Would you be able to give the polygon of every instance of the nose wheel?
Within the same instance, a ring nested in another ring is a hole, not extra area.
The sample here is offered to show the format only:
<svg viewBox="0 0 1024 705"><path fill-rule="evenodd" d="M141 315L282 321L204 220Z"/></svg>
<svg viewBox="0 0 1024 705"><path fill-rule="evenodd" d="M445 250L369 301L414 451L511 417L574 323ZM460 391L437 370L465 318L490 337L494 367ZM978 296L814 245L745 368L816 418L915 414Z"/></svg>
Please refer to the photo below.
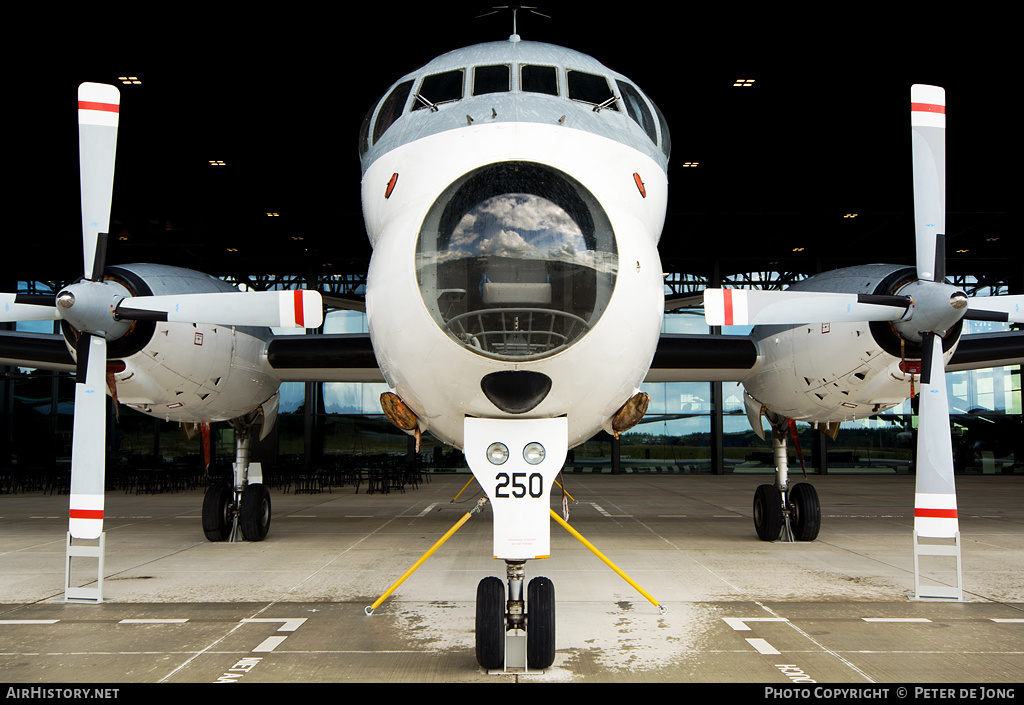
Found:
<svg viewBox="0 0 1024 705"><path fill-rule="evenodd" d="M508 672L520 672L546 669L553 664L555 653L555 600L553 582L545 577L534 577L529 583L524 600L522 587L525 561L506 561L508 582L507 601L505 584L498 577L486 577L478 584L476 610L476 653L478 662L485 670L504 670Z"/></svg>

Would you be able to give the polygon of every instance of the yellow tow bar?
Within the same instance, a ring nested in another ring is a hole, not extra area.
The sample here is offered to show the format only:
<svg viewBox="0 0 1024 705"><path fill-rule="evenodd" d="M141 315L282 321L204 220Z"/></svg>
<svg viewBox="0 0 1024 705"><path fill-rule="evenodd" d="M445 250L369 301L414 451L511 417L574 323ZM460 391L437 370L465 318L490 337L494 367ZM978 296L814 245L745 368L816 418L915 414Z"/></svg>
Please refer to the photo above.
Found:
<svg viewBox="0 0 1024 705"><path fill-rule="evenodd" d="M558 515L553 510L549 510L552 517L608 566L628 583L637 590L663 614L667 613L667 609L663 606L652 596L626 574L616 565Z"/></svg>
<svg viewBox="0 0 1024 705"><path fill-rule="evenodd" d="M481 510L488 500L485 498L481 498L474 509L468 512L447 532L394 583L389 587L387 591L372 604L364 609L366 615L372 615L375 609L385 600L407 579L439 548L476 512Z"/></svg>

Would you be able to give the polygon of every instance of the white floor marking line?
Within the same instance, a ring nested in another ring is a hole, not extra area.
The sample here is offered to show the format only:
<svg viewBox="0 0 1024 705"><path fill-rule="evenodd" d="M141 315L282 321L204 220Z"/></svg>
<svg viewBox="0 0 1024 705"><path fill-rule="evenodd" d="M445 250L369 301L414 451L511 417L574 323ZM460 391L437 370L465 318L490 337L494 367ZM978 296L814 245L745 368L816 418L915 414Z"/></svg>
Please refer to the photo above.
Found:
<svg viewBox="0 0 1024 705"><path fill-rule="evenodd" d="M745 622L789 622L787 618L766 617L758 618L722 618L734 631L750 631L750 627Z"/></svg>
<svg viewBox="0 0 1024 705"><path fill-rule="evenodd" d="M599 505L595 503L591 502L591 506L597 511L604 516L610 518L628 518L632 516L628 514L611 514L607 512L604 508Z"/></svg>
<svg viewBox="0 0 1024 705"><path fill-rule="evenodd" d="M123 619L118 622L120 624L180 624L189 622L188 618L176 618L158 619L154 618L152 619Z"/></svg>
<svg viewBox="0 0 1024 705"><path fill-rule="evenodd" d="M776 655L781 653L765 640L760 638L747 638L746 641L761 654L766 655Z"/></svg>
<svg viewBox="0 0 1024 705"><path fill-rule="evenodd" d="M1010 619L990 618L990 621L996 623L1019 624L1024 623L1024 619Z"/></svg>
<svg viewBox="0 0 1024 705"><path fill-rule="evenodd" d="M932 620L925 618L862 618L864 622L873 623L930 623Z"/></svg>
<svg viewBox="0 0 1024 705"><path fill-rule="evenodd" d="M294 632L305 622L307 618L249 618L241 620L242 623L284 623L277 631L282 632Z"/></svg>
<svg viewBox="0 0 1024 705"><path fill-rule="evenodd" d="M817 646L822 652L827 653L841 662L868 682L874 683L875 681L863 671L846 658L834 650L829 648L803 629L784 618L778 618L786 622L788 627L792 629ZM755 602L769 613L776 614L778 613L759 602Z"/></svg>
<svg viewBox="0 0 1024 705"><path fill-rule="evenodd" d="M251 651L255 653L258 652L262 653L271 652L278 646L288 638L284 636L273 636L267 638L259 645Z"/></svg>
<svg viewBox="0 0 1024 705"><path fill-rule="evenodd" d="M0 620L0 625L50 625L58 623L60 620L52 619L54 620L39 620L27 619L25 620Z"/></svg>

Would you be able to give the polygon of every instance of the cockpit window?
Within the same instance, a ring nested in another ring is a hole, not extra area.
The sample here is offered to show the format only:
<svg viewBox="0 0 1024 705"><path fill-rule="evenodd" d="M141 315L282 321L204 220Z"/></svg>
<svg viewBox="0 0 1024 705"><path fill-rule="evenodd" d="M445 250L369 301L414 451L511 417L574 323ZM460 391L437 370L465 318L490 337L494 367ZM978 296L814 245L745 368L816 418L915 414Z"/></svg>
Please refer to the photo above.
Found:
<svg viewBox="0 0 1024 705"><path fill-rule="evenodd" d="M440 104L460 100L463 96L463 83L464 69L459 69L425 77L416 96L417 101L414 105L414 110L433 107Z"/></svg>
<svg viewBox="0 0 1024 705"><path fill-rule="evenodd" d="M521 89L525 92L532 92L558 96L557 73L555 66L522 65L521 70Z"/></svg>
<svg viewBox="0 0 1024 705"><path fill-rule="evenodd" d="M412 86L413 81L407 81L397 85L382 103L373 130L373 143L375 144L388 128L401 116Z"/></svg>
<svg viewBox="0 0 1024 705"><path fill-rule="evenodd" d="M567 77L569 98L575 100L618 111L613 93L605 77L573 70L567 70Z"/></svg>
<svg viewBox="0 0 1024 705"><path fill-rule="evenodd" d="M473 69L474 82L473 87L473 95L479 95L501 92L508 92L510 88L510 67L506 65L495 65L491 66L478 66Z"/></svg>
<svg viewBox="0 0 1024 705"><path fill-rule="evenodd" d="M659 108L657 104L652 102L658 119L661 131L661 139L660 146L667 159L671 157L671 142L670 133L667 122L664 115Z"/></svg>
<svg viewBox="0 0 1024 705"><path fill-rule="evenodd" d="M638 90L630 84L619 80L617 84L625 104L628 115L642 127L653 142L657 144L657 132L654 117Z"/></svg>
<svg viewBox="0 0 1024 705"><path fill-rule="evenodd" d="M500 360L527 360L547 357L575 343L596 323L608 305L617 275L617 250L613 231L603 208L588 190L562 172L534 163L512 162L488 165L463 177L444 191L426 215L418 238L416 260L417 279L423 300L438 325L450 337L477 354Z"/></svg>

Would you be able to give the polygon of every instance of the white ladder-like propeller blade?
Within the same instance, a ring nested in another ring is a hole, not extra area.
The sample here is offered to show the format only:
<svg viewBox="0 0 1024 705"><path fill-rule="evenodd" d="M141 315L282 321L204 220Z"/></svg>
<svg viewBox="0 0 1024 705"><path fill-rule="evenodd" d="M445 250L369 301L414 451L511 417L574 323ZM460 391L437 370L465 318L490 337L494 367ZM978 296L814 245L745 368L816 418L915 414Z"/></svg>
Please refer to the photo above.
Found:
<svg viewBox="0 0 1024 705"><path fill-rule="evenodd" d="M319 292L311 290L287 290L259 292L231 292L133 297L123 299L116 310L117 317L125 319L143 319L173 322L198 323L243 326L300 328L317 328L323 323L323 302Z"/></svg>
<svg viewBox="0 0 1024 705"><path fill-rule="evenodd" d="M815 292L811 291L771 291L736 289L706 289L704 293L705 319L708 324L714 326L747 325L793 325L813 323L828 323L900 320L910 304L909 297Z"/></svg>
<svg viewBox="0 0 1024 705"><path fill-rule="evenodd" d="M916 84L911 87L911 110L917 275L919 280L940 281L944 278L945 200L945 90L940 87Z"/></svg>
<svg viewBox="0 0 1024 705"><path fill-rule="evenodd" d="M105 243L99 234L107 234L109 227L119 113L120 94L117 88L111 85L91 83L82 83L78 90L78 102L83 238L83 271L86 279L99 280L103 277L102 265L105 255Z"/></svg>
<svg viewBox="0 0 1024 705"><path fill-rule="evenodd" d="M69 530L73 538L97 539L103 530L105 474L106 398L106 339L101 335L81 334L77 348L78 375L76 380L73 424Z"/></svg>
<svg viewBox="0 0 1024 705"><path fill-rule="evenodd" d="M953 538L959 532L949 413L941 336L930 333L924 336L922 355L921 389L919 398L915 503L915 530L919 536L935 538Z"/></svg>

